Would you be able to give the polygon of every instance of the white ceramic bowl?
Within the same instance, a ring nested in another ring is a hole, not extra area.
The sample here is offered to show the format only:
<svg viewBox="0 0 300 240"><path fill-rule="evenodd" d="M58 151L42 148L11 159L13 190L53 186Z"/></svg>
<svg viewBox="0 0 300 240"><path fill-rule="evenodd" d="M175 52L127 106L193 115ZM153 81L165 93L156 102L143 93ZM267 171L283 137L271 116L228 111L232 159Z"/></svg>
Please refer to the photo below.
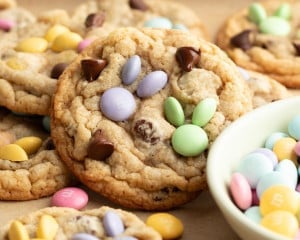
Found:
<svg viewBox="0 0 300 240"><path fill-rule="evenodd" d="M229 194L228 187L231 176L237 165L243 156L259 147L262 147L266 139L271 133L279 131L287 132L287 127L288 123L295 115L300 114L300 97L292 97L265 105L246 114L234 122L222 132L212 145L208 155L207 170L207 177L208 183L211 193L219 208L230 225L239 236L243 239L256 240L256 239L263 240L267 239L270 240L286 240L287 238L273 232L248 219L235 205L232 201Z"/></svg>

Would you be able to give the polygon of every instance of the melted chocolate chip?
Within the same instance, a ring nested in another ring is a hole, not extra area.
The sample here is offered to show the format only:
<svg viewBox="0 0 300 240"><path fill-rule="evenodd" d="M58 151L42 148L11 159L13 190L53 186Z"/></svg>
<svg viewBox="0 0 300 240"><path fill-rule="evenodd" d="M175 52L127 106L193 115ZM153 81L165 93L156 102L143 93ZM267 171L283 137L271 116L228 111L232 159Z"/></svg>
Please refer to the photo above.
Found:
<svg viewBox="0 0 300 240"><path fill-rule="evenodd" d="M114 146L113 143L109 142L103 135L101 130L97 130L93 135L91 139L90 140L87 151L88 157L94 159L98 160L103 161L107 158L112 154L114 150Z"/></svg>
<svg viewBox="0 0 300 240"><path fill-rule="evenodd" d="M143 119L142 119L140 120L139 120L135 123L134 130L135 131L137 136L143 139L143 141L150 143L153 145L159 142L160 138L156 136L155 135L155 131L153 128L153 124L150 122Z"/></svg>
<svg viewBox="0 0 300 240"><path fill-rule="evenodd" d="M252 46L252 44L250 38L250 34L253 32L250 30L245 30L236 35L231 38L230 43L235 46L239 48L240 48L245 51L251 48Z"/></svg>
<svg viewBox="0 0 300 240"><path fill-rule="evenodd" d="M55 146L52 139L50 139L46 142L45 147L45 149L48 150L54 150L55 148Z"/></svg>
<svg viewBox="0 0 300 240"><path fill-rule="evenodd" d="M182 48L178 48L176 54L176 59L180 66L184 71L188 72L192 70L194 66L198 64L200 60L200 55L201 53L199 49L198 51L192 47L180 47Z"/></svg>
<svg viewBox="0 0 300 240"><path fill-rule="evenodd" d="M144 2L143 0L129 0L129 4L132 9L136 9L138 10L145 11L149 8L148 7Z"/></svg>
<svg viewBox="0 0 300 240"><path fill-rule="evenodd" d="M105 19L105 14L102 12L98 12L100 13L93 13L88 15L85 21L85 26L86 28L93 27L101 27Z"/></svg>
<svg viewBox="0 0 300 240"><path fill-rule="evenodd" d="M300 56L300 43L298 42L293 42L293 45L296 51L296 55L299 56Z"/></svg>
<svg viewBox="0 0 300 240"><path fill-rule="evenodd" d="M52 69L50 75L51 78L58 79L63 72L66 68L69 65L66 63L59 63L55 65Z"/></svg>
<svg viewBox="0 0 300 240"><path fill-rule="evenodd" d="M81 61L81 65L85 79L90 82L91 81L93 81L97 79L101 72L107 64L107 62L106 60L98 59L85 59Z"/></svg>

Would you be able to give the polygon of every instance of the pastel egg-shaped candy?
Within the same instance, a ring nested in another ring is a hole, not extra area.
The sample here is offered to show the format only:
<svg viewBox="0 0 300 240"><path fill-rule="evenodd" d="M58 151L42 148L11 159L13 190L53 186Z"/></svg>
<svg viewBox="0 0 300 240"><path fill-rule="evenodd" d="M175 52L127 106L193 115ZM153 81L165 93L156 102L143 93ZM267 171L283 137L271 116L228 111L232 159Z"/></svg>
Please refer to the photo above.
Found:
<svg viewBox="0 0 300 240"><path fill-rule="evenodd" d="M237 168L237 172L239 172L245 176L251 187L252 188L256 188L258 182L262 176L272 171L273 169L273 164L264 154L258 153L249 153L242 158Z"/></svg>
<svg viewBox="0 0 300 240"><path fill-rule="evenodd" d="M48 29L44 37L48 42L53 42L57 36L61 35L63 33L71 31L66 27L65 26L60 24L57 24L53 26Z"/></svg>
<svg viewBox="0 0 300 240"><path fill-rule="evenodd" d="M297 168L294 163L290 160L289 159L285 159L281 161L280 161L276 167L275 166L275 171L278 171L282 173L290 180L291 184L290 186L292 186L294 190L295 189L297 184L298 179L298 175Z"/></svg>
<svg viewBox="0 0 300 240"><path fill-rule="evenodd" d="M135 56L130 57L125 64L122 69L121 75L122 77L122 82L126 85L132 84L136 79L140 73L141 71L141 60L139 56L137 55L133 55Z"/></svg>
<svg viewBox="0 0 300 240"><path fill-rule="evenodd" d="M283 185L288 187L292 189L295 189L294 183L291 181L287 175L279 171L272 171L262 176L259 181L256 188L256 192L259 199L262 195L265 190L274 185Z"/></svg>
<svg viewBox="0 0 300 240"><path fill-rule="evenodd" d="M184 31L188 31L188 29L185 25L180 23L175 23L177 24L173 24L172 28L175 29L181 30Z"/></svg>
<svg viewBox="0 0 300 240"><path fill-rule="evenodd" d="M25 70L28 66L28 65L25 61L20 59L16 57L11 57L6 60L6 65L12 69L22 71L20 70Z"/></svg>
<svg viewBox="0 0 300 240"><path fill-rule="evenodd" d="M273 150L274 143L278 140L285 137L288 137L288 134L281 132L275 132L273 133L269 136L268 137L265 142L264 146L266 147L264 148L267 148L271 150Z"/></svg>
<svg viewBox="0 0 300 240"><path fill-rule="evenodd" d="M192 123L201 127L205 126L208 123L215 113L216 112L217 104L216 100L213 98L206 98L201 101L198 104L195 108L192 115Z"/></svg>
<svg viewBox="0 0 300 240"><path fill-rule="evenodd" d="M262 215L261 215L259 206L255 206L248 208L244 213L246 217L253 221L254 222L259 224L260 223L262 219Z"/></svg>
<svg viewBox="0 0 300 240"><path fill-rule="evenodd" d="M42 215L38 223L37 228L37 237L42 239L53 240L55 237L57 233L59 226L57 222L53 216L45 214L47 215Z"/></svg>
<svg viewBox="0 0 300 240"><path fill-rule="evenodd" d="M167 74L163 71L159 70L158 71L154 71L145 76L141 81L138 86L137 91L137 95L142 98L150 97L158 92L162 89L163 89L167 82L168 78Z"/></svg>
<svg viewBox="0 0 300 240"><path fill-rule="evenodd" d="M114 121L124 121L128 119L135 112L136 108L136 103L134 97L131 92L123 88L118 87L114 87L109 89L104 92L101 98L100 103L100 107L103 114L108 118Z"/></svg>
<svg viewBox="0 0 300 240"><path fill-rule="evenodd" d="M267 17L267 15L266 11L262 5L258 3L253 3L249 6L248 11L248 15L250 20L255 23L258 24Z"/></svg>
<svg viewBox="0 0 300 240"><path fill-rule="evenodd" d="M296 140L300 140L300 115L296 115L298 116L293 117L291 121L288 124L288 133L289 133L291 137L295 138Z"/></svg>
<svg viewBox="0 0 300 240"><path fill-rule="evenodd" d="M288 159L292 160L297 166L297 156L295 152L294 153L294 149L296 145L296 140L290 137L286 137L278 140L274 143L273 150L277 157L279 161L283 160L284 159Z"/></svg>
<svg viewBox="0 0 300 240"><path fill-rule="evenodd" d="M276 10L274 14L274 16L275 16L288 20L291 18L292 13L290 4L286 3L282 3Z"/></svg>
<svg viewBox="0 0 300 240"><path fill-rule="evenodd" d="M1 147L0 148L0 159L8 160L13 161L23 161L28 160L28 156L24 149L18 145L16 144L7 144L9 145L5 145Z"/></svg>
<svg viewBox="0 0 300 240"><path fill-rule="evenodd" d="M107 211L109 212L106 212L103 218L103 222L104 228L108 236L114 237L123 233L125 229L124 225L122 220L118 214L112 211Z"/></svg>
<svg viewBox="0 0 300 240"><path fill-rule="evenodd" d="M181 155L187 157L191 157L199 155L201 153L207 148L208 144L208 138L206 133L203 129L198 126L191 124L187 124L181 126L175 130L172 136L171 143L172 141L172 146L175 151Z"/></svg>
<svg viewBox="0 0 300 240"><path fill-rule="evenodd" d="M88 39L82 39L84 40L80 41L77 47L77 51L80 52L81 52L91 44L94 40L95 39L91 39L87 38Z"/></svg>
<svg viewBox="0 0 300 240"><path fill-rule="evenodd" d="M74 32L67 31L57 36L54 40L51 46L51 49L55 52L61 52L67 50L77 50L78 46L78 44L82 41L82 37L78 34Z"/></svg>
<svg viewBox="0 0 300 240"><path fill-rule="evenodd" d="M300 154L300 141L297 141L296 146L295 144L294 151L295 153L299 158Z"/></svg>
<svg viewBox="0 0 300 240"><path fill-rule="evenodd" d="M231 177L229 188L231 195L235 203L240 209L244 210L248 209L251 205L252 201L252 195L251 188L247 180L242 174L238 173L234 173Z"/></svg>
<svg viewBox="0 0 300 240"><path fill-rule="evenodd" d="M83 190L79 188L73 187L67 187L58 191L52 196L51 201L51 206L63 207L67 207L77 209L81 209L87 205L88 201L88 197L87 193Z"/></svg>
<svg viewBox="0 0 300 240"><path fill-rule="evenodd" d="M44 38L34 37L29 37L31 38L22 39L24 40L20 41L16 47L16 49L17 51L33 53L40 53L45 52L48 47L48 43Z"/></svg>
<svg viewBox="0 0 300 240"><path fill-rule="evenodd" d="M171 21L167 18L163 17L158 17L150 19L144 23L144 27L154 28L171 29L173 25Z"/></svg>
<svg viewBox="0 0 300 240"><path fill-rule="evenodd" d="M289 34L291 30L291 28L290 23L286 20L282 18L275 16L270 16L272 17L268 17L260 22L259 27L260 32L267 34L275 35L280 36L285 36Z"/></svg>
<svg viewBox="0 0 300 240"><path fill-rule="evenodd" d="M155 229L161 235L163 239L177 239L183 234L184 228L183 224L182 223L178 218L171 214L167 213L156 213L149 216L146 221L146 225L151 227Z"/></svg>
<svg viewBox="0 0 300 240"><path fill-rule="evenodd" d="M177 99L173 97L168 97L164 102L164 112L167 119L169 123L173 124L174 126L178 127L184 124L185 118L183 109L181 105Z"/></svg>
<svg viewBox="0 0 300 240"><path fill-rule="evenodd" d="M23 148L28 155L30 155L36 153L41 146L43 141L42 140L41 138L33 136L27 136L29 137L25 137L21 138L14 142L14 144L16 144Z"/></svg>
<svg viewBox="0 0 300 240"><path fill-rule="evenodd" d="M273 163L273 167L275 167L278 163L278 159L276 155L273 151L268 148L259 148L253 151L254 152L255 152L263 154L268 158L269 158L272 163Z"/></svg>
<svg viewBox="0 0 300 240"><path fill-rule="evenodd" d="M264 217L263 218L261 222L261 225L270 230L277 233L287 237L291 239L294 239L298 231L299 225L296 217L292 213L285 211L275 211L268 214Z"/></svg>
<svg viewBox="0 0 300 240"><path fill-rule="evenodd" d="M4 31L9 31L16 25L14 21L9 19L5 19L1 18L0 21L0 29Z"/></svg>
<svg viewBox="0 0 300 240"><path fill-rule="evenodd" d="M29 235L24 225L19 221L16 220L12 222L9 229L8 236L10 240L12 239L15 240L30 240Z"/></svg>
<svg viewBox="0 0 300 240"><path fill-rule="evenodd" d="M100 240L99 238L90 234L86 233L78 233L74 234L71 238L71 240Z"/></svg>
<svg viewBox="0 0 300 240"><path fill-rule="evenodd" d="M115 240L139 240L137 238L130 236L118 236L113 239Z"/></svg>

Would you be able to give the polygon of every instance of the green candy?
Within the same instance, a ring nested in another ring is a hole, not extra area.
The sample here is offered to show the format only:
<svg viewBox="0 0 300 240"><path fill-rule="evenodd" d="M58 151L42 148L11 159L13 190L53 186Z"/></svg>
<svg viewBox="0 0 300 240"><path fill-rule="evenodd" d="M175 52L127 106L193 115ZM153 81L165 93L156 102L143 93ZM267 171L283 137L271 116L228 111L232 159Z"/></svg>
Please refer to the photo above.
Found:
<svg viewBox="0 0 300 240"><path fill-rule="evenodd" d="M263 20L267 18L267 14L264 8L261 4L257 3L253 3L249 6L248 11L248 15L251 21L257 24L258 24Z"/></svg>
<svg viewBox="0 0 300 240"><path fill-rule="evenodd" d="M208 146L208 137L206 133L203 129L198 126L191 124L185 124L187 125L183 125L176 129L172 136L171 140L174 151L175 151L179 154L186 157L193 157L198 155L204 151Z"/></svg>
<svg viewBox="0 0 300 240"><path fill-rule="evenodd" d="M192 123L201 127L205 126L213 116L215 112L217 107L217 103L215 99L213 98L206 98L199 102L197 106L195 108L192 117Z"/></svg>
<svg viewBox="0 0 300 240"><path fill-rule="evenodd" d="M291 30L291 26L290 26L289 22L282 18L276 16L272 16L265 19L259 24L259 28L260 32L267 34L269 34L281 36L285 36L289 34Z"/></svg>
<svg viewBox="0 0 300 240"><path fill-rule="evenodd" d="M185 118L184 116L184 112L181 105L177 99L173 97L169 97L165 100L164 105L164 112L168 122L177 127L183 125L184 123Z"/></svg>
<svg viewBox="0 0 300 240"><path fill-rule="evenodd" d="M286 20L289 20L291 17L291 8L289 4L288 3L285 3L281 4L275 12L274 15L275 16L282 18Z"/></svg>

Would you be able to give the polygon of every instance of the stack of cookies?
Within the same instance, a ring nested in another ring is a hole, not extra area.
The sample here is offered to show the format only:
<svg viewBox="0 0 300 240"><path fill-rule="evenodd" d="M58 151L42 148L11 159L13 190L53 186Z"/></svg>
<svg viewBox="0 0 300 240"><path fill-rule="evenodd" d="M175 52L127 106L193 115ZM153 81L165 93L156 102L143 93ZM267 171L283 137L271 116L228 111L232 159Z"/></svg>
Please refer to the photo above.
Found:
<svg viewBox="0 0 300 240"><path fill-rule="evenodd" d="M0 1L0 27L1 31L0 58L0 157L0 200L27 200L50 196L60 189L78 181L93 191L126 208L146 210L168 210L178 207L195 199L201 191L207 190L206 177L206 160L210 146L224 128L241 116L256 107L291 95L286 87L300 87L297 68L299 51L296 31L271 29L272 21L294 29L299 25L291 10L299 9L298 3L293 5L277 3L255 4L230 18L218 33L217 42L213 43L199 16L190 9L172 0L97 0L84 2L70 13L62 9L53 9L35 16L27 9L20 8L14 1ZM65 213L73 216L79 213Z"/></svg>

